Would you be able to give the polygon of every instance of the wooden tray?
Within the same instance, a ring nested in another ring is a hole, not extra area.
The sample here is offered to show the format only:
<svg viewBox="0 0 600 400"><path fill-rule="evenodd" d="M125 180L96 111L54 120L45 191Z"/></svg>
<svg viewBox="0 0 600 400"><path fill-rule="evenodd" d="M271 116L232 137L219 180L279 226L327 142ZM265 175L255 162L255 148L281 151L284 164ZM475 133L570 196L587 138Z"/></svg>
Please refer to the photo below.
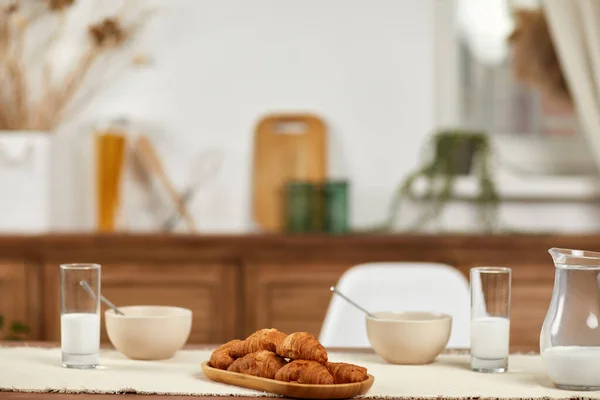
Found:
<svg viewBox="0 0 600 400"><path fill-rule="evenodd" d="M374 382L374 377L370 374L365 381L358 383L326 385L316 385L292 383L278 381L271 379L257 377L249 375L222 370L211 367L208 362L204 362L201 367L205 375L211 380L217 382L236 386L280 395L300 399L346 399L365 394L369 391Z"/></svg>

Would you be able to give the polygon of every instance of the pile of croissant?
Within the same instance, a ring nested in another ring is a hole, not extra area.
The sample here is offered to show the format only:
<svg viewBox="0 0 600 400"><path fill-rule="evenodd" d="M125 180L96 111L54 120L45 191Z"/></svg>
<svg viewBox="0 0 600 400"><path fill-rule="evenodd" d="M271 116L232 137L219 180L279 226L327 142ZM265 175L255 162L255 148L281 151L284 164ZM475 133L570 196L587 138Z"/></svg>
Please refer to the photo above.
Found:
<svg viewBox="0 0 600 400"><path fill-rule="evenodd" d="M254 333L244 340L233 340L222 345L213 352L210 359L210 367L286 382L293 382L305 384L339 384L361 382L367 379L367 370L363 367L346 363L328 362L328 355L325 349L321 344L312 334L305 332L298 332L287 335L275 329L263 329Z"/></svg>

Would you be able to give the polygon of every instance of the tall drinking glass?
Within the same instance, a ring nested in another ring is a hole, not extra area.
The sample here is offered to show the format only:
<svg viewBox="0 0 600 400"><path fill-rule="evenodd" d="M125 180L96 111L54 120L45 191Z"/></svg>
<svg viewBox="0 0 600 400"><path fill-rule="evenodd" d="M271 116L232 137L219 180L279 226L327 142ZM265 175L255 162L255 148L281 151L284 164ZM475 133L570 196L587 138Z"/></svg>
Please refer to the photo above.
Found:
<svg viewBox="0 0 600 400"><path fill-rule="evenodd" d="M120 120L112 121L107 126L98 130L95 135L96 141L96 168L97 180L96 184L97 190L97 220L99 232L110 232L114 231L121 197L120 188L120 183L123 172L125 160L127 131L127 120Z"/></svg>
<svg viewBox="0 0 600 400"><path fill-rule="evenodd" d="M100 329L100 300L101 278L101 266L97 264L65 264L60 266L61 333L62 363L64 367L85 369L98 367L99 363Z"/></svg>
<svg viewBox="0 0 600 400"><path fill-rule="evenodd" d="M511 278L511 268L493 267L478 267L470 269L471 305L471 367L473 371L490 373L507 371L509 350Z"/></svg>

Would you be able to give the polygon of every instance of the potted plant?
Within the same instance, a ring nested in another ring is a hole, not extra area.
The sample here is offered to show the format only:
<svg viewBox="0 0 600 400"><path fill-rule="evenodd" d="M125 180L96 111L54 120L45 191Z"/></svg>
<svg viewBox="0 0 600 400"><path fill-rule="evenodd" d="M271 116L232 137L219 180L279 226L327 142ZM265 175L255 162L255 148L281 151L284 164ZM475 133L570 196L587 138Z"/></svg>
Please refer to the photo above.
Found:
<svg viewBox="0 0 600 400"><path fill-rule="evenodd" d="M479 186L479 193L475 199L480 216L481 225L486 232L491 232L497 227L497 208L499 197L490 169L490 145L488 136L482 132L462 130L445 130L435 134L428 143L428 149L433 150L424 163L408 175L399 187L392 201L388 219L383 226L383 230L392 230L404 201L421 199L425 207L414 222L406 229L410 231L418 231L428 222L438 217L446 204L455 197L455 188L456 178L463 175L475 175ZM418 180L425 180L425 193L418 193L415 186Z"/></svg>
<svg viewBox="0 0 600 400"><path fill-rule="evenodd" d="M22 340L25 339L25 335L29 332L29 328L27 325L20 322L13 322L8 329L8 332L5 332L4 331L4 316L0 314L0 333L4 332L0 337L1 340L12 341Z"/></svg>

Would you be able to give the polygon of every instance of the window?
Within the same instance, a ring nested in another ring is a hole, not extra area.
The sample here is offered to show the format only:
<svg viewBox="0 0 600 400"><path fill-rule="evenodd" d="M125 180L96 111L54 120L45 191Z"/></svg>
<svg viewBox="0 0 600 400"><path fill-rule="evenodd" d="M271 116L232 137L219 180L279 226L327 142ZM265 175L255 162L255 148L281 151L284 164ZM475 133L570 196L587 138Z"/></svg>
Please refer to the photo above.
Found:
<svg viewBox="0 0 600 400"><path fill-rule="evenodd" d="M462 39L459 43L459 66L461 93L461 100L463 113L462 118L466 125L483 129L493 134L554 135L566 136L578 134L577 120L570 110L557 106L543 98L537 91L519 82L513 75L510 57L497 66L486 65L477 60Z"/></svg>

